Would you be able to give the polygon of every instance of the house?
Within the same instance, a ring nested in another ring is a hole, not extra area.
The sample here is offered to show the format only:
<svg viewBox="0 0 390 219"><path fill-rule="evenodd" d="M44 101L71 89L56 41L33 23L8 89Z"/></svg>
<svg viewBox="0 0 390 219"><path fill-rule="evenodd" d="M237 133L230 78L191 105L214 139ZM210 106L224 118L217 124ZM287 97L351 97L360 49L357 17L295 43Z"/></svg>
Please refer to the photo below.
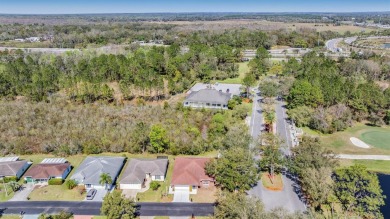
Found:
<svg viewBox="0 0 390 219"><path fill-rule="evenodd" d="M66 179L67 176L70 172L72 167L71 165L66 159L62 158L45 158L41 163L34 165L25 173L24 178L28 183L31 182L46 182L53 178L58 179Z"/></svg>
<svg viewBox="0 0 390 219"><path fill-rule="evenodd" d="M19 157L1 157L0 160L0 177L15 177L18 179L22 176L31 164L31 163L24 160L19 160Z"/></svg>
<svg viewBox="0 0 390 219"><path fill-rule="evenodd" d="M176 157L174 165L173 174L170 187L168 192L172 193L176 190L180 189L181 190L189 190L190 194L196 194L199 188L206 188L214 186L215 179L206 174L205 169L206 163L211 160L208 158L196 158L180 157Z"/></svg>
<svg viewBox="0 0 390 219"><path fill-rule="evenodd" d="M155 181L164 181L166 175L168 164L168 159L131 159L127 167L123 173L121 178L119 182L120 189L141 189L145 187L145 183L150 180Z"/></svg>
<svg viewBox="0 0 390 219"><path fill-rule="evenodd" d="M125 162L125 157L96 157L88 156L80 165L70 179L76 180L80 184L84 185L88 189L92 188L99 189L103 189L107 186L100 184L100 176L104 173L108 174L112 180L112 185L107 185L110 190L114 184L115 185L116 180Z"/></svg>
<svg viewBox="0 0 390 219"><path fill-rule="evenodd" d="M227 93L213 89L201 89L203 90L195 91L191 92L186 98L183 105L186 107L199 108L223 109L228 109L228 102L232 97L231 93Z"/></svg>

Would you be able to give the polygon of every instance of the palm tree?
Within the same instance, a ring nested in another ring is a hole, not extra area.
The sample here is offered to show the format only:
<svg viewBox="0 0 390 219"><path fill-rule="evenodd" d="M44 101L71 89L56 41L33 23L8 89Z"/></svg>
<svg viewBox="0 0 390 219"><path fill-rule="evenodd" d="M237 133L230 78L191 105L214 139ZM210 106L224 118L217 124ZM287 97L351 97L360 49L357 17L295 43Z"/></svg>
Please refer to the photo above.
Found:
<svg viewBox="0 0 390 219"><path fill-rule="evenodd" d="M110 175L107 173L102 173L100 176L100 180L99 182L101 185L105 185L105 189L107 189L107 185L112 183L112 179Z"/></svg>
<svg viewBox="0 0 390 219"><path fill-rule="evenodd" d="M274 123L276 118L275 117L275 113L273 112L265 112L264 115L265 125L267 126L268 130L268 132L272 133L273 131L273 123Z"/></svg>

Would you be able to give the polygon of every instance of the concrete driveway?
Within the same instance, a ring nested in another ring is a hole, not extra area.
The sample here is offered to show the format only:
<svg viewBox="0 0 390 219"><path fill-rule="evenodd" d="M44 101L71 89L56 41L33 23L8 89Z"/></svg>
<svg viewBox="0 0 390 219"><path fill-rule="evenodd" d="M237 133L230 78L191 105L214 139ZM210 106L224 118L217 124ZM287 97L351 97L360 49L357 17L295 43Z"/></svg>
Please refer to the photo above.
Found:
<svg viewBox="0 0 390 219"><path fill-rule="evenodd" d="M102 202L103 200L103 199L107 193L108 191L104 189L97 189L96 188L97 192L94 197L93 200L87 200L85 197L84 201L89 201ZM86 193L88 193L89 190L88 189Z"/></svg>
<svg viewBox="0 0 390 219"><path fill-rule="evenodd" d="M20 190L15 193L13 197L8 201L27 201L27 198L32 191L33 191L34 187L34 185L29 183L27 184L23 184Z"/></svg>
<svg viewBox="0 0 390 219"><path fill-rule="evenodd" d="M190 202L189 195L190 197L189 190L187 189L175 189L174 194L173 202Z"/></svg>

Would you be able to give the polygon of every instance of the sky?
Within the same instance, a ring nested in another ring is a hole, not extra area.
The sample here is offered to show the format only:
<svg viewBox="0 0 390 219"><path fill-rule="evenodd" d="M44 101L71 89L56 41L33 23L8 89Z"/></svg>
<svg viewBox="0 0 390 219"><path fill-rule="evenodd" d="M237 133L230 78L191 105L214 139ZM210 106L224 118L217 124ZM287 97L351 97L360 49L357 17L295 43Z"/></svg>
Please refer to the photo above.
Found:
<svg viewBox="0 0 390 219"><path fill-rule="evenodd" d="M112 0L108 1L98 0L0 0L0 13L5 14L64 14L87 13L141 13L164 12L358 12L381 11L390 11L390 0L271 0L176 0Z"/></svg>

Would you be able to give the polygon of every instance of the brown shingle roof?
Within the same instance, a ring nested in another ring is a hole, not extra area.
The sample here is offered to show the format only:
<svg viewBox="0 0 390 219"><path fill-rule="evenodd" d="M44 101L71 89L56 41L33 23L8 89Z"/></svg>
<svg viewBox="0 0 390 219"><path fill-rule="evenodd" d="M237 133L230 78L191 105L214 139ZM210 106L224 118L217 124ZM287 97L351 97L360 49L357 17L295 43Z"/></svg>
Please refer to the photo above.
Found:
<svg viewBox="0 0 390 219"><path fill-rule="evenodd" d="M209 158L193 158L177 157L175 160L172 179L171 184L174 185L194 185L199 186L201 181L204 180L214 181L214 179L206 174L205 169L204 169L207 162L211 161L210 160Z"/></svg>
<svg viewBox="0 0 390 219"><path fill-rule="evenodd" d="M25 177L31 177L34 179L47 179L51 176L62 176L65 171L70 165L70 163L61 163L57 164L38 164L34 166L33 166L26 172Z"/></svg>

